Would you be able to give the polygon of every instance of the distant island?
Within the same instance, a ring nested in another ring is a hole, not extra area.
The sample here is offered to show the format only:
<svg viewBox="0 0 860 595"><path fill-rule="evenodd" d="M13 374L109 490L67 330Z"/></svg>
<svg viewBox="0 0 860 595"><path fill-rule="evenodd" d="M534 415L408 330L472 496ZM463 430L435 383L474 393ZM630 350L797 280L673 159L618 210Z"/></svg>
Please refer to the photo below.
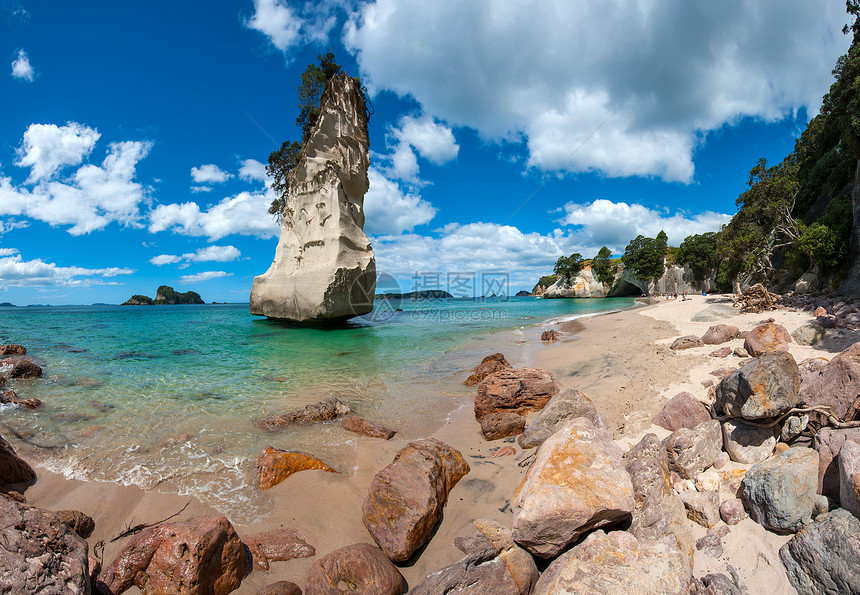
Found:
<svg viewBox="0 0 860 595"><path fill-rule="evenodd" d="M193 291L184 292L184 293L177 292L171 287L162 284L157 290L156 297L154 300L148 296L137 294L134 295L121 305L125 306L130 305L171 305L194 304L206 304L199 294Z"/></svg>
<svg viewBox="0 0 860 595"><path fill-rule="evenodd" d="M422 291L418 291L405 293L394 293L376 294L375 299L385 300L386 299L444 299L453 298L453 295L443 290L426 290Z"/></svg>
<svg viewBox="0 0 860 595"><path fill-rule="evenodd" d="M2 302L1 304L0 302L0 307L15 307L15 305L9 302Z"/></svg>

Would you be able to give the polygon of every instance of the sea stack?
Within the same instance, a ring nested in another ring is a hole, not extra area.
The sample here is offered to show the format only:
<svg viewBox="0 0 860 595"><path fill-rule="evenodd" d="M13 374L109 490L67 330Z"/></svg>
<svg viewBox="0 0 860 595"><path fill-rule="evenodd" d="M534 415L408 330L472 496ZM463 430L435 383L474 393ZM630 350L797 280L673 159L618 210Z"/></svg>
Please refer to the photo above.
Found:
<svg viewBox="0 0 860 595"><path fill-rule="evenodd" d="M288 197L282 213L280 238L273 263L265 274L255 277L250 298L251 314L302 323L336 323L371 311L376 282L375 259L369 240L363 231L364 219L363 199L368 187L369 143L365 102L358 79L342 73L330 78L320 101L321 113L301 153L300 160L289 177Z"/></svg>

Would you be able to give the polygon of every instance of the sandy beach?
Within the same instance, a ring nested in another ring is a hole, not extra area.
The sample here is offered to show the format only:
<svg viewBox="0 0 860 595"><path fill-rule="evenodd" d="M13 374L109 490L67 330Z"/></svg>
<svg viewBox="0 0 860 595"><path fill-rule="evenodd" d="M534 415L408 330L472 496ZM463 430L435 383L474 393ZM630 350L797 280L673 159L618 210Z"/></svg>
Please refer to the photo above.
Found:
<svg viewBox="0 0 860 595"><path fill-rule="evenodd" d="M356 470L339 474L308 470L294 475L271 489L276 498L275 513L255 523L234 525L240 536L281 527L293 529L317 550L317 557L273 563L269 572L255 571L246 577L237 593L251 594L269 583L286 579L303 587L308 569L318 557L344 545L374 541L361 522L361 508L374 474L391 462L396 452L413 439L432 436L461 451L472 470L451 492L442 523L426 548L400 569L411 587L429 573L464 557L454 545L455 537L475 533L470 521L481 517L511 527L510 501L528 468L518 465L533 452L521 450L513 438L490 442L482 438L470 394L442 427L428 429L426 436L397 436L389 441L358 437ZM583 318L557 325L563 339L555 344L540 344L541 326L525 329L518 344L511 334L497 333L498 342L488 341L487 354L502 351L514 367L533 366L550 370L564 387L575 387L586 393L606 419L617 443L626 451L649 431L663 438L669 432L650 423L652 418L677 392L686 391L707 402L707 380L718 380L710 372L719 368L737 367L743 360L731 355L724 359L707 356L716 346L674 352L668 347L675 338L691 334L702 335L713 322L691 322L692 315L715 303L731 303L727 297L693 296L688 301L658 299L656 303L638 309ZM157 492L107 484L71 480L38 468L38 481L25 492L29 504L53 510L76 509L95 519L95 531L88 541L91 552L97 542L104 541L104 564L110 563L129 538L110 541L128 526L159 521L190 503L177 519L220 513L188 496L171 493L171 485L160 485ZM770 593L793 593L776 553L788 537L769 533L748 518L732 528L724 540L725 555L718 560L696 551L695 575L724 570L731 563L752 593L765 583ZM792 344L790 351L797 361L816 356L829 358L857 340L849 331L831 330L826 340L813 348ZM744 314L727 321L745 331L763 319L772 318L791 332L812 318L808 313L781 310L759 314ZM493 459L487 458L501 446L515 446L517 455ZM722 471L738 476L743 466L730 462ZM705 534L705 529L690 522L695 538ZM736 339L725 345L739 348L744 341ZM459 372L464 380L470 370Z"/></svg>

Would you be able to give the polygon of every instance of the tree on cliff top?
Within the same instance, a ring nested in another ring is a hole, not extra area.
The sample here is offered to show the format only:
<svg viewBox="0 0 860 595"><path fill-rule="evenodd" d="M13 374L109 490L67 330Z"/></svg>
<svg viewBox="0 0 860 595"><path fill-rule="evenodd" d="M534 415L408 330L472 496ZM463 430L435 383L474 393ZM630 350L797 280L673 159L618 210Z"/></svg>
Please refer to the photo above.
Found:
<svg viewBox="0 0 860 595"><path fill-rule="evenodd" d="M640 279L656 281L663 273L665 269L664 261L666 252L668 237L662 229L654 239L639 235L626 246L622 261L627 269Z"/></svg>
<svg viewBox="0 0 860 595"><path fill-rule="evenodd" d="M584 263L582 256L578 253L574 253L569 256L560 256L554 267L554 272L559 276L569 281L575 278L578 273L582 270Z"/></svg>
<svg viewBox="0 0 860 595"><path fill-rule="evenodd" d="M610 262L611 252L606 246L603 246L592 260L592 271L596 279L601 283L605 285L610 285L614 279L615 273L617 267Z"/></svg>

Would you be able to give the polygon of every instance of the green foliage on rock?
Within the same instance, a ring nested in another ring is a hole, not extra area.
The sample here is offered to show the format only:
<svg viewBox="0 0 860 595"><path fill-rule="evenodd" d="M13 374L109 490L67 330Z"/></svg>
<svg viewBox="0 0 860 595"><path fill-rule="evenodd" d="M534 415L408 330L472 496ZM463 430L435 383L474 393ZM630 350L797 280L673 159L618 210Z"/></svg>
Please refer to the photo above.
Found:
<svg viewBox="0 0 860 595"><path fill-rule="evenodd" d="M719 265L718 244L720 236L720 232L708 232L706 233L687 236L675 252L675 260L682 265L688 265L691 269L696 280L701 282L709 275L715 272Z"/></svg>
<svg viewBox="0 0 860 595"><path fill-rule="evenodd" d="M536 286L541 286L545 288L551 286L558 280L558 276L554 274L552 275L548 275L541 277Z"/></svg>
<svg viewBox="0 0 860 595"><path fill-rule="evenodd" d="M614 280L615 274L617 269L617 265L611 262L611 251L604 245L592 260L591 264L593 276L601 283L605 285L611 285Z"/></svg>
<svg viewBox="0 0 860 595"><path fill-rule="evenodd" d="M655 280L662 276L665 270L665 260L668 236L661 230L655 239L639 235L626 246L622 261L627 269L642 280Z"/></svg>
<svg viewBox="0 0 860 595"><path fill-rule="evenodd" d="M193 291L183 292L185 293L176 292L171 286L162 285L157 289L156 299L151 303L156 304L174 305L191 304L203 304L205 303L199 294Z"/></svg>
<svg viewBox="0 0 860 595"><path fill-rule="evenodd" d="M568 256L563 256L558 259L553 269L556 275L569 281L575 278L577 274L581 271L584 265L584 261L580 253L575 253Z"/></svg>

